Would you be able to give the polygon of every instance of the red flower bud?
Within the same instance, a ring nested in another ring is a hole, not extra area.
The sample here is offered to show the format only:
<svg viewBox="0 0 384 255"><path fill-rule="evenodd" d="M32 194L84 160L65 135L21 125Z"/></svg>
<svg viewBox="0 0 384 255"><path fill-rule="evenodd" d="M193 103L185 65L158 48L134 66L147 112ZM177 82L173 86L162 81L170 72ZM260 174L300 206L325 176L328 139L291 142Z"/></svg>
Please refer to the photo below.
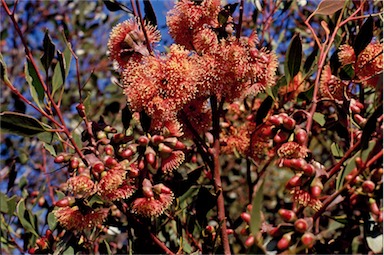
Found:
<svg viewBox="0 0 384 255"><path fill-rule="evenodd" d="M251 215L249 213L243 212L242 214L241 212L241 217L245 222L249 224L251 219Z"/></svg>
<svg viewBox="0 0 384 255"><path fill-rule="evenodd" d="M314 166L310 164L306 164L303 168L302 170L303 170L304 175L308 176L312 176L315 175L316 172Z"/></svg>
<svg viewBox="0 0 384 255"><path fill-rule="evenodd" d="M308 223L303 219L299 219L295 221L294 226L296 231L300 233L304 233L307 229L308 227Z"/></svg>
<svg viewBox="0 0 384 255"><path fill-rule="evenodd" d="M78 168L80 163L78 158L76 157L72 157L70 161L70 166L72 169L76 169Z"/></svg>
<svg viewBox="0 0 384 255"><path fill-rule="evenodd" d="M151 141L154 145L158 145L159 143L164 141L164 136L160 135L155 135L151 137Z"/></svg>
<svg viewBox="0 0 384 255"><path fill-rule="evenodd" d="M273 237L278 237L282 235L282 232L279 227L274 227L267 233Z"/></svg>
<svg viewBox="0 0 384 255"><path fill-rule="evenodd" d="M363 182L362 187L363 191L366 193L372 193L375 189L375 183L371 182L373 181L367 180Z"/></svg>
<svg viewBox="0 0 384 255"><path fill-rule="evenodd" d="M227 229L226 232L229 236L230 235L234 233L233 229Z"/></svg>
<svg viewBox="0 0 384 255"><path fill-rule="evenodd" d="M65 207L70 205L70 201L71 199L67 197L66 197L62 198L63 199L57 201L55 204L55 206L61 207Z"/></svg>
<svg viewBox="0 0 384 255"><path fill-rule="evenodd" d="M364 163L361 157L356 157L355 159L355 163L357 168L360 169L363 167Z"/></svg>
<svg viewBox="0 0 384 255"><path fill-rule="evenodd" d="M314 234L310 233L311 232L307 232L302 235L301 240L302 244L307 248L312 248L315 242L315 238Z"/></svg>
<svg viewBox="0 0 384 255"><path fill-rule="evenodd" d="M85 113L85 106L81 103L79 103L76 107L78 113L80 117L84 118L86 116Z"/></svg>
<svg viewBox="0 0 384 255"><path fill-rule="evenodd" d="M291 240L291 234L286 234L278 241L277 246L279 250L285 250L289 248Z"/></svg>
<svg viewBox="0 0 384 255"><path fill-rule="evenodd" d="M268 126L261 129L261 134L265 137L271 137L275 134L274 133L272 126Z"/></svg>
<svg viewBox="0 0 384 255"><path fill-rule="evenodd" d="M288 189L291 189L297 186L300 186L302 183L301 175L296 175L294 176L290 179L286 185L287 190Z"/></svg>
<svg viewBox="0 0 384 255"><path fill-rule="evenodd" d="M270 116L269 119L268 119L271 124L276 126L280 126L282 124L283 120L283 118L282 117L277 115L272 115L274 116Z"/></svg>
<svg viewBox="0 0 384 255"><path fill-rule="evenodd" d="M273 139L275 143L278 143L276 144L282 143L288 140L289 136L289 133L285 132L287 131L279 130L276 135L275 135Z"/></svg>
<svg viewBox="0 0 384 255"><path fill-rule="evenodd" d="M369 199L370 209L371 213L378 216L380 215L380 211L376 202L375 199L371 198Z"/></svg>
<svg viewBox="0 0 384 255"><path fill-rule="evenodd" d="M64 155L60 154L61 155L56 156L54 160L55 163L63 163L65 159Z"/></svg>
<svg viewBox="0 0 384 255"><path fill-rule="evenodd" d="M140 136L137 141L140 146L144 146L148 145L149 142L149 138L145 136Z"/></svg>
<svg viewBox="0 0 384 255"><path fill-rule="evenodd" d="M288 222L292 222L296 220L297 218L295 212L294 212L291 210L283 209L279 209L278 214L282 217L284 221Z"/></svg>
<svg viewBox="0 0 384 255"><path fill-rule="evenodd" d="M131 149L126 149L120 152L120 156L125 159L127 159L131 157L134 153Z"/></svg>
<svg viewBox="0 0 384 255"><path fill-rule="evenodd" d="M106 166L110 168L114 167L118 162L114 158L110 156L106 156L104 160Z"/></svg>
<svg viewBox="0 0 384 255"><path fill-rule="evenodd" d="M106 145L104 149L105 154L108 155L112 156L114 153L114 149L112 145Z"/></svg>
<svg viewBox="0 0 384 255"><path fill-rule="evenodd" d="M251 247L253 244L254 246L255 238L252 234L252 236L249 236L246 240L244 244L246 247Z"/></svg>
<svg viewBox="0 0 384 255"><path fill-rule="evenodd" d="M295 136L295 140L298 144L303 145L304 145L307 139L307 133L304 129L300 129L296 132Z"/></svg>
<svg viewBox="0 0 384 255"><path fill-rule="evenodd" d="M103 172L105 169L105 167L103 163L102 162L98 162L94 164L92 168L94 172L99 173Z"/></svg>
<svg viewBox="0 0 384 255"><path fill-rule="evenodd" d="M293 119L289 117L285 117L283 120L283 127L288 130L293 130L296 124L296 121Z"/></svg>
<svg viewBox="0 0 384 255"><path fill-rule="evenodd" d="M322 192L322 188L318 186L312 186L310 189L311 197L315 198L319 198Z"/></svg>

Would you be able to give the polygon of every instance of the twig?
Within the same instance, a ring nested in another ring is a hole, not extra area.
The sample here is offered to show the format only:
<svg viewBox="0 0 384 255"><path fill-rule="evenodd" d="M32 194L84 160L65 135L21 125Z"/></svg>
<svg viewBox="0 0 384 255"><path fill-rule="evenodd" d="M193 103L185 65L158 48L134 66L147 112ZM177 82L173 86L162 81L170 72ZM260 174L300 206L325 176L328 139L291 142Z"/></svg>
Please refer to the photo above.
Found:
<svg viewBox="0 0 384 255"><path fill-rule="evenodd" d="M211 96L212 120L212 129L214 140L212 155L213 157L213 173L215 190L218 195L217 202L218 215L218 219L221 224L221 236L224 252L225 255L231 254L231 252L229 244L229 240L227 231L225 209L224 199L221 178L221 169L219 160L220 150L220 142L219 138L220 130L220 126L219 122L220 118L220 109L218 109L218 104L216 96Z"/></svg>

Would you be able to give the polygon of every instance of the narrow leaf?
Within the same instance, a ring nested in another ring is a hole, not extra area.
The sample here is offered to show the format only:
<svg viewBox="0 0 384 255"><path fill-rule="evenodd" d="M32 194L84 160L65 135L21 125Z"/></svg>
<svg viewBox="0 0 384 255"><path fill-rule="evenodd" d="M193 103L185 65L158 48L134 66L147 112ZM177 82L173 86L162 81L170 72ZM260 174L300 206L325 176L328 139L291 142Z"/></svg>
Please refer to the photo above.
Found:
<svg viewBox="0 0 384 255"><path fill-rule="evenodd" d="M355 39L353 46L355 53L356 58L366 47L371 41L373 36L373 18L370 16L364 23L360 29L360 30Z"/></svg>
<svg viewBox="0 0 384 255"><path fill-rule="evenodd" d="M103 2L108 10L112 12L117 12L115 11L123 10L119 3L118 3L114 1L104 0Z"/></svg>
<svg viewBox="0 0 384 255"><path fill-rule="evenodd" d="M58 62L55 67L53 76L52 81L52 94L53 94L64 84L69 72L71 60L72 60L71 45L65 39L65 42L67 46L64 51L63 53L58 50L57 52Z"/></svg>
<svg viewBox="0 0 384 255"><path fill-rule="evenodd" d="M319 4L316 10L315 9L315 14L326 15L331 15L338 11L338 10L342 9L345 3L345 0L322 0Z"/></svg>
<svg viewBox="0 0 384 255"><path fill-rule="evenodd" d="M57 224L57 220L55 216L52 212L50 212L47 217L47 221L48 223L49 229L53 230L55 229Z"/></svg>
<svg viewBox="0 0 384 255"><path fill-rule="evenodd" d="M156 26L157 26L157 19L151 3L150 0L146 0L148 1L143 1L144 5L144 9L145 15L144 19L148 21L151 25Z"/></svg>
<svg viewBox="0 0 384 255"><path fill-rule="evenodd" d="M44 53L40 59L45 70L48 74L48 71L54 57L55 51L55 45L53 44L51 39L48 33L48 30L46 30L43 42Z"/></svg>
<svg viewBox="0 0 384 255"><path fill-rule="evenodd" d="M0 127L3 131L23 136L34 136L40 133L49 131L51 129L47 125L28 115L20 113L12 112L4 112L0 114L0 121L1 127Z"/></svg>
<svg viewBox="0 0 384 255"><path fill-rule="evenodd" d="M36 231L28 220L24 217L26 209L25 206L24 199L22 199L22 201L21 199L17 205L16 210L16 212L18 217L21 225L23 226L26 231L31 233L35 235L35 236L39 236Z"/></svg>
<svg viewBox="0 0 384 255"><path fill-rule="evenodd" d="M3 56L0 52L0 70L1 80L5 82L9 82L9 80L7 74L7 67L3 58Z"/></svg>
<svg viewBox="0 0 384 255"><path fill-rule="evenodd" d="M326 122L324 114L317 112L315 112L313 116L313 120L315 120L320 126L324 126L325 122Z"/></svg>
<svg viewBox="0 0 384 255"><path fill-rule="evenodd" d="M291 80L295 77L300 70L302 59L302 46L300 37L297 33L292 39L287 51L286 57L284 65L284 69L287 82L287 84L289 84Z"/></svg>
<svg viewBox="0 0 384 255"><path fill-rule="evenodd" d="M331 145L331 151L333 156L337 159L343 158L342 157L344 154L342 150L338 144L334 142Z"/></svg>
<svg viewBox="0 0 384 255"><path fill-rule="evenodd" d="M273 100L271 96L268 96L261 104L259 108L255 117L256 126L257 125L259 125L264 122L264 119L267 115L273 104Z"/></svg>
<svg viewBox="0 0 384 255"><path fill-rule="evenodd" d="M256 188L255 189L254 197L252 203L252 208L250 226L250 230L252 235L256 236L258 232L260 229L262 221L261 217L262 211L261 212L262 207L263 197L263 191L264 181L260 181L262 182L258 183Z"/></svg>
<svg viewBox="0 0 384 255"><path fill-rule="evenodd" d="M27 62L25 66L25 73L27 82L29 85L30 90L32 98L34 99L35 103L39 105L44 104L44 97L45 95L43 86L38 77L37 71L34 68L29 58L27 56Z"/></svg>
<svg viewBox="0 0 384 255"><path fill-rule="evenodd" d="M4 213L8 213L9 208L8 205L7 201L8 197L4 193L0 192L0 212Z"/></svg>

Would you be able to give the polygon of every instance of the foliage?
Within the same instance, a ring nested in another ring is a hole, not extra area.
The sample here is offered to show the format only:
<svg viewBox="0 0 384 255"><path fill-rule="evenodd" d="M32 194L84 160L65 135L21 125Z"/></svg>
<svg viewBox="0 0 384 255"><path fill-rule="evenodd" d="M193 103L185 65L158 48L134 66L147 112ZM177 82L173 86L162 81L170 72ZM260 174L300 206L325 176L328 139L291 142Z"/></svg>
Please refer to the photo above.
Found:
<svg viewBox="0 0 384 255"><path fill-rule="evenodd" d="M382 31L382 1L232 1L224 6L217 0L190 1L164 2L163 9L153 2L128 1L10 2L2 1L1 16L1 112L0 117L2 130L0 203L1 237L1 253L98 254L166 253L225 254L278 252L291 254L382 253L383 192ZM163 22L164 8L169 9Z"/></svg>

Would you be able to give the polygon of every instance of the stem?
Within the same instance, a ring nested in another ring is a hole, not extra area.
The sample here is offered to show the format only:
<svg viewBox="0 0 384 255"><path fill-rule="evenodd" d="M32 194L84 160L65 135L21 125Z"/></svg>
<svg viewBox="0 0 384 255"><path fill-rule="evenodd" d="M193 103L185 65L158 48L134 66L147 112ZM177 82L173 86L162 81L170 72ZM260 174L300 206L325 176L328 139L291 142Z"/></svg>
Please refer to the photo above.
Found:
<svg viewBox="0 0 384 255"><path fill-rule="evenodd" d="M166 254L170 255L174 255L176 253L174 253L170 250L169 249L164 243L157 238L154 234L150 233L149 233L152 240L153 241L162 249L163 249Z"/></svg>
<svg viewBox="0 0 384 255"><path fill-rule="evenodd" d="M215 190L218 195L217 203L218 215L218 219L221 226L221 236L224 252L227 255L231 254L229 243L229 238L228 238L226 222L225 207L223 192L221 178L221 169L219 160L220 150L220 142L219 138L220 130L220 123L219 125L220 115L216 96L211 96L212 120L212 125L213 131L212 129L214 140L212 153L213 159L213 166L214 166L213 170L214 184Z"/></svg>
<svg viewBox="0 0 384 255"><path fill-rule="evenodd" d="M327 171L329 175L328 179L329 179L340 170L340 168L343 164L350 156L360 145L361 144L361 140L359 140L351 147L337 163L337 164L332 167L332 168Z"/></svg>
<svg viewBox="0 0 384 255"><path fill-rule="evenodd" d="M145 39L147 48L149 53L151 53L152 52L151 45L150 45L147 33L145 26L145 24L141 14L140 5L139 0L136 0L137 11L139 16L142 30L144 34Z"/></svg>

